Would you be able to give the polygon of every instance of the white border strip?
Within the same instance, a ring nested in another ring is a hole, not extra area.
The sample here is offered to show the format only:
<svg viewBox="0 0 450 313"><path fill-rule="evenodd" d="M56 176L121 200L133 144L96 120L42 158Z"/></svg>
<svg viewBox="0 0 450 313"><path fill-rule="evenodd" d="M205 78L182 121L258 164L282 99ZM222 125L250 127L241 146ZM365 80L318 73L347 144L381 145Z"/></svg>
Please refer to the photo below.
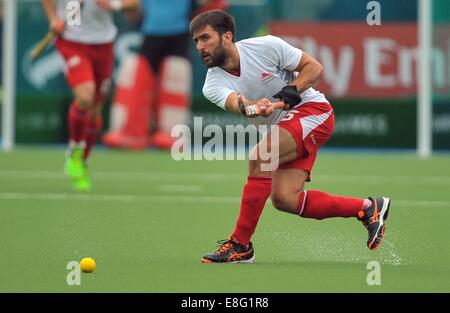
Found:
<svg viewBox="0 0 450 313"><path fill-rule="evenodd" d="M15 134L15 111L16 89L16 45L17 37L16 33L17 29L17 0L3 0L4 10L3 46L4 51L3 58L3 68L4 96L2 108L2 147L4 151L10 151L14 148Z"/></svg>

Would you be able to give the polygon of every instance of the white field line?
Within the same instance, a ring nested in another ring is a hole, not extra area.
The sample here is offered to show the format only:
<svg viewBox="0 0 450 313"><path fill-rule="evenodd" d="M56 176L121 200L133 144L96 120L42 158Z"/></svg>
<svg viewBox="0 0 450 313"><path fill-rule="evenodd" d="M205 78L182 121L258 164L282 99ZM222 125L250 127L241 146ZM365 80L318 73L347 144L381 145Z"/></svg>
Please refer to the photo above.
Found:
<svg viewBox="0 0 450 313"><path fill-rule="evenodd" d="M183 193L181 192L188 193L196 193L201 192L205 190L205 187L200 185L162 185L157 187L158 190L166 192L171 192L176 193L178 192Z"/></svg>
<svg viewBox="0 0 450 313"><path fill-rule="evenodd" d="M196 173L192 173L156 172L149 171L144 173L130 172L97 172L91 173L92 177L96 179L105 180L117 179L120 180L153 180L157 181L166 180L177 181L181 179L198 179L208 181L221 181L230 177L239 178L244 176L235 174L215 173L202 174ZM25 178L34 179L68 179L61 171L0 171L0 177L21 179Z"/></svg>
<svg viewBox="0 0 450 313"><path fill-rule="evenodd" d="M144 173L128 172L95 172L91 174L94 179L105 180L125 180L174 181L198 180L207 182L231 180L245 180L246 173L210 173L206 174L198 173L188 173L184 172L180 173L168 172L153 172L149 171ZM450 185L450 176L389 176L367 175L313 175L314 182L347 183L354 183L377 184L381 183L390 184L403 184L416 185L421 184ZM0 171L0 178L15 179L20 179L24 178L33 179L67 179L62 172L56 171Z"/></svg>
<svg viewBox="0 0 450 313"><path fill-rule="evenodd" d="M50 200L59 201L63 200L80 201L109 201L113 202L117 201L124 202L167 202L190 203L232 203L237 204L241 201L239 197L231 196L202 196L154 195L127 195L91 194L69 194L47 193L22 193L7 192L3 193L0 193L0 199L7 200ZM450 201L416 200L401 200L393 199L393 203L397 206L408 209L408 208L423 207L435 208L450 207Z"/></svg>
<svg viewBox="0 0 450 313"><path fill-rule="evenodd" d="M240 199L239 197L216 196L183 196L169 195L165 196L159 195L125 195L93 194L68 194L46 193L16 193L8 192L6 193L0 193L0 199L21 200L54 200L59 201L64 200L87 201L109 201L134 202L138 201L143 202L177 202L192 203L201 202L208 203L212 202L217 203L225 203L223 202L231 203L235 202L239 203Z"/></svg>

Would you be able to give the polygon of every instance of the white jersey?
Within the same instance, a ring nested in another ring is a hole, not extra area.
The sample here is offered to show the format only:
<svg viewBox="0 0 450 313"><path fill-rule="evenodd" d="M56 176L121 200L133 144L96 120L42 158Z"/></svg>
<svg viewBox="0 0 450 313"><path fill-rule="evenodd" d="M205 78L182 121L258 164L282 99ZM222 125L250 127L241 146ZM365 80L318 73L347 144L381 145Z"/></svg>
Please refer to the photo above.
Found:
<svg viewBox="0 0 450 313"><path fill-rule="evenodd" d="M69 3L74 1L66 0L57 0L57 12L59 17L66 22L65 28L62 34L63 38L74 42L90 44L100 44L113 42L117 34L117 29L113 22L112 13L108 12L97 5L95 0L79 0L78 2L82 3L80 15L80 25L68 25L67 21L71 18L71 8Z"/></svg>
<svg viewBox="0 0 450 313"><path fill-rule="evenodd" d="M271 97L297 77L298 73L294 71L300 62L302 55L302 50L295 48L276 36L267 35L269 36L257 37L248 39L237 42L236 45L240 58L240 77L231 74L218 67L209 68L203 89L203 93L207 99L224 109L227 97L233 92L241 93L245 97L250 100L256 101L262 98L266 98L272 101L279 101ZM262 117L250 118L249 121L256 125L273 125L278 123L285 115L287 111L279 110L275 110L273 114L266 118ZM302 101L298 106L308 102L328 102L324 95L311 87L301 94Z"/></svg>

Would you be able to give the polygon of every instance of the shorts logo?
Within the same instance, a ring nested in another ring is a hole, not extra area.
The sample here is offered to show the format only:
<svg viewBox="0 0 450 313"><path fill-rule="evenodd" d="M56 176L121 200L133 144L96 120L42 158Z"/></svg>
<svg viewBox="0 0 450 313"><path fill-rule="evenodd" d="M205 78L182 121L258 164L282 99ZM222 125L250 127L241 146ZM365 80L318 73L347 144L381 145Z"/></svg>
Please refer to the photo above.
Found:
<svg viewBox="0 0 450 313"><path fill-rule="evenodd" d="M101 94L106 95L109 91L111 84L111 79L109 78L103 80L100 86L100 88L99 90Z"/></svg>
<svg viewBox="0 0 450 313"><path fill-rule="evenodd" d="M273 79L274 79L274 75L273 77L272 73L265 72L260 75L261 81L263 84L267 84L269 82Z"/></svg>
<svg viewBox="0 0 450 313"><path fill-rule="evenodd" d="M74 67L80 64L81 62L81 58L77 55L75 55L68 59L67 64L68 67Z"/></svg>

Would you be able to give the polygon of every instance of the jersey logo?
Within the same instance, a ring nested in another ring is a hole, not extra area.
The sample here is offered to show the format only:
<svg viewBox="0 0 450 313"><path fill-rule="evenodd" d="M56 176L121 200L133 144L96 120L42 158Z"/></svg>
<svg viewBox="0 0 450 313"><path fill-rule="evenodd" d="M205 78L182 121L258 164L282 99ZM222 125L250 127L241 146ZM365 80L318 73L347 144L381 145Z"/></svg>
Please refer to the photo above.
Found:
<svg viewBox="0 0 450 313"><path fill-rule="evenodd" d="M80 56L76 55L75 55L71 57L67 60L67 66L70 67L75 67L81 63L81 59Z"/></svg>
<svg viewBox="0 0 450 313"><path fill-rule="evenodd" d="M268 83L270 81L274 78L272 74L272 73L265 72L260 75L261 81L264 84Z"/></svg>

